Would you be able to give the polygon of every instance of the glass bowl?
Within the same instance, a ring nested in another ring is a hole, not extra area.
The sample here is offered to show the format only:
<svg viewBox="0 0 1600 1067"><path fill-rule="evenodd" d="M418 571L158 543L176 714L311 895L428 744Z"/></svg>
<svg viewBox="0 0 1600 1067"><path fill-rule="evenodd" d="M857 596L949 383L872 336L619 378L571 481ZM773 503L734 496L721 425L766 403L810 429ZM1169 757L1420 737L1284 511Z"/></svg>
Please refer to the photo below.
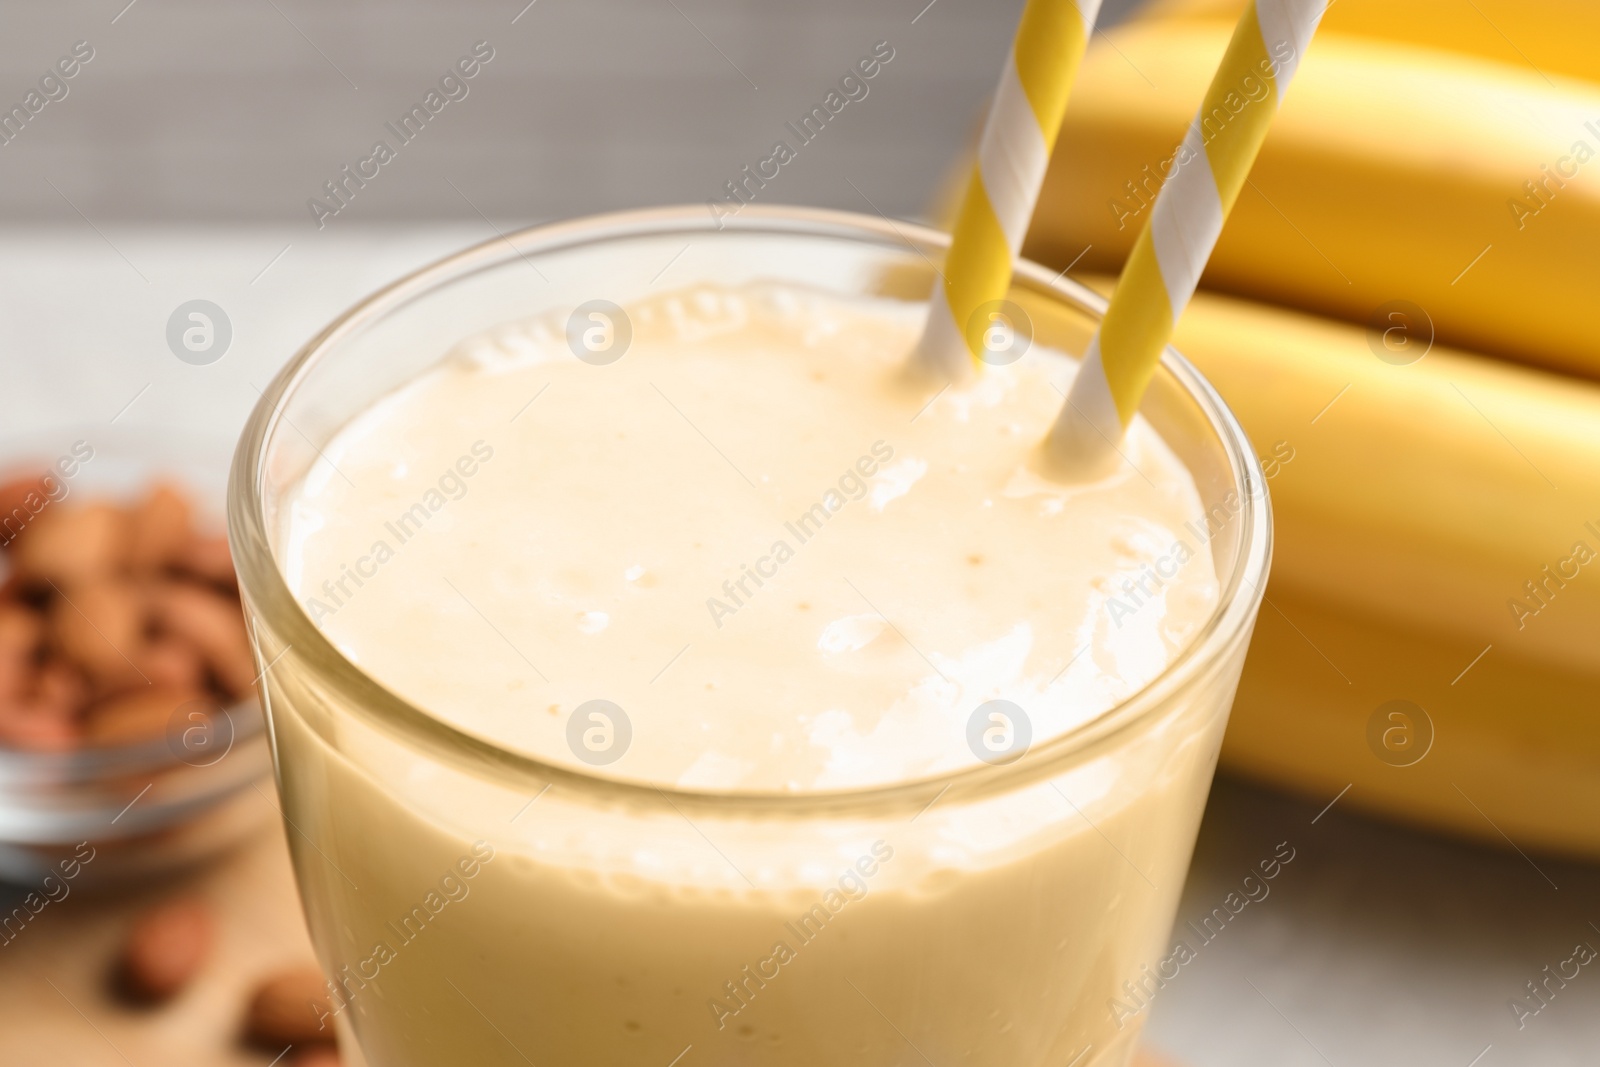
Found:
<svg viewBox="0 0 1600 1067"><path fill-rule="evenodd" d="M266 824L275 812L270 796L270 760L259 703L251 697L208 717L192 709L176 708L165 738L61 752L36 752L0 746L0 881L36 886L48 875L72 869L76 888L164 874L214 856ZM46 470L62 456L90 454L62 481L67 491L61 501L131 497L159 477L187 489L202 524L221 532L228 442L197 439L165 429L98 424L56 428L0 442L0 478ZM0 579L7 566L0 556Z"/></svg>

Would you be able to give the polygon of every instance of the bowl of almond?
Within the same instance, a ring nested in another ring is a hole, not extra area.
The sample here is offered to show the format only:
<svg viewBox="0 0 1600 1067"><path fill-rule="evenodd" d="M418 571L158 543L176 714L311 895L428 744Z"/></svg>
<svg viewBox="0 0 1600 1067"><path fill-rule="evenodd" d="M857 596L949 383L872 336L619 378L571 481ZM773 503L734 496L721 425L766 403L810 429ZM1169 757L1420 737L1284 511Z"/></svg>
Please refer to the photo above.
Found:
<svg viewBox="0 0 1600 1067"><path fill-rule="evenodd" d="M256 695L257 670L247 637L220 509L224 462L206 462L227 452L183 442L163 433L103 426L0 446L0 880L32 882L69 856L83 864L83 882L107 882L166 872L202 860L243 839L274 815L267 739Z"/></svg>

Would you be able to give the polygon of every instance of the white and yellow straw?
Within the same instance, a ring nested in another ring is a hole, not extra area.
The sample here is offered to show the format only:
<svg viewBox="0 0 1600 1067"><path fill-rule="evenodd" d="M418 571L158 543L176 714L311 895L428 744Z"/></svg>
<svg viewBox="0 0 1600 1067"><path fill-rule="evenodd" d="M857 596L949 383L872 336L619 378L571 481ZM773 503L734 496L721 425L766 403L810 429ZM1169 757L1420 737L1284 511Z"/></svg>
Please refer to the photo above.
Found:
<svg viewBox="0 0 1600 1067"><path fill-rule="evenodd" d="M1115 458L1113 451L1135 413L1178 319L1193 294L1227 216L1241 189L1290 82L1329 0L1255 0L1242 16L1223 59L1178 153L1178 169L1159 192L1154 209L1125 266L1103 322L1091 342L1046 446L1049 455L1064 462L1098 466ZM1252 100L1251 86L1266 82L1275 90Z"/></svg>
<svg viewBox="0 0 1600 1067"><path fill-rule="evenodd" d="M1102 0L1028 0L983 130L976 162L954 230L942 282L934 286L927 323L913 363L932 375L946 380L963 376L984 356L983 336L991 324L977 315L981 306L1005 297L1066 108L1069 95Z"/></svg>

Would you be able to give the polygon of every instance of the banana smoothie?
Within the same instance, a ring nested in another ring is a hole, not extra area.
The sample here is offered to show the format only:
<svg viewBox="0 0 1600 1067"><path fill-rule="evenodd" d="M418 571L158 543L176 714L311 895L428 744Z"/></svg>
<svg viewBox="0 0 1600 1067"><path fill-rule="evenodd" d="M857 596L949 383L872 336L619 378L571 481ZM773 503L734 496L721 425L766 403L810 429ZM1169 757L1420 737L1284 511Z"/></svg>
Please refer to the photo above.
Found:
<svg viewBox="0 0 1600 1067"><path fill-rule="evenodd" d="M435 1064L639 1065L1122 1065L1138 1029L1110 1001L1154 987L1239 666L1224 665L1156 711L1051 764L1044 751L1156 682L1213 620L1220 597L1210 505L1173 449L1142 419L1130 427L1122 470L1092 485L1052 482L1033 462L1076 364L1043 346L942 390L913 384L904 372L926 305L758 282L695 287L633 303L516 321L467 340L342 426L277 509L274 556L298 604L349 664L420 713L409 741L343 709L306 673L278 668L266 682L296 869L334 1004L324 1023L355 1036L372 1067ZM414 739L441 723L505 765L554 767L545 783L426 756Z"/></svg>

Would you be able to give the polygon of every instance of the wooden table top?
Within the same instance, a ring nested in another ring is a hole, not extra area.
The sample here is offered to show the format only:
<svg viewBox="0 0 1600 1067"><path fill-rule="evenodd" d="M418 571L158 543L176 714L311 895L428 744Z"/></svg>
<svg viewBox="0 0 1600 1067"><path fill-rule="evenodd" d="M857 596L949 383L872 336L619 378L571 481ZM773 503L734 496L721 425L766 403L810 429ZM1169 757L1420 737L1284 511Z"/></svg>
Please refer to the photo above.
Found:
<svg viewBox="0 0 1600 1067"><path fill-rule="evenodd" d="M280 968L311 961L312 954L279 823L213 864L180 880L154 884L132 891L73 892L58 902L51 902L0 953L0 1063L20 1065L51 1063L96 1067L263 1067L273 1056L241 1044L237 1037L246 1000L261 977ZM117 996L111 978L114 961L132 919L142 908L178 890L197 894L212 905L217 928L212 950L199 977L172 1001L153 1009L132 1005Z"/></svg>

